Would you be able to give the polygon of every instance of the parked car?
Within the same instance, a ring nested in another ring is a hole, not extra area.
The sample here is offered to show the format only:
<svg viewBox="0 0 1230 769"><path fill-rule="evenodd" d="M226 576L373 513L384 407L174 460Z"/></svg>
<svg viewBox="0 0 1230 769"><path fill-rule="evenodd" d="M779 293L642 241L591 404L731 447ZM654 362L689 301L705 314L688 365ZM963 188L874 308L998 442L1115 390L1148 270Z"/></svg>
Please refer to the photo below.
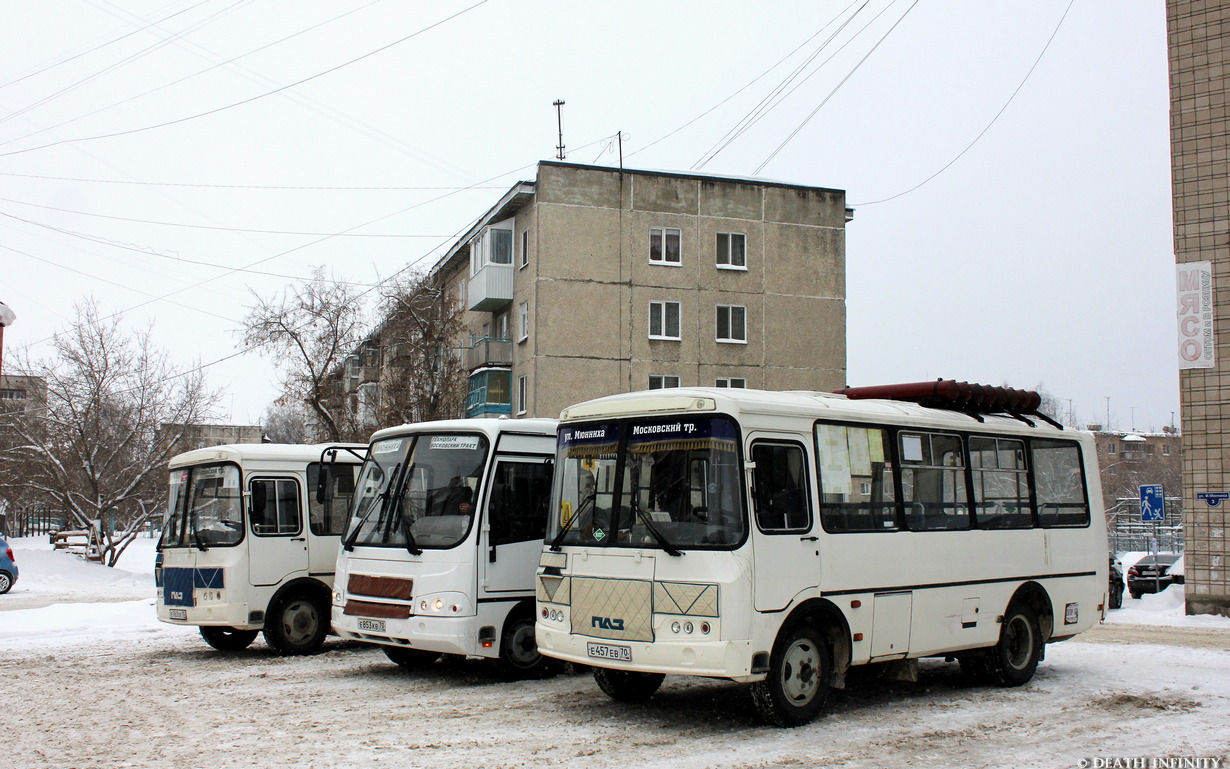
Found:
<svg viewBox="0 0 1230 769"><path fill-rule="evenodd" d="M1109 559L1109 583L1108 587L1109 603L1109 609L1118 609L1122 607L1123 596L1125 589L1124 577L1120 562L1112 555Z"/></svg>
<svg viewBox="0 0 1230 769"><path fill-rule="evenodd" d="M18 568L16 564L13 551L6 540L0 538L0 594L7 593L17 580L19 572Z"/></svg>
<svg viewBox="0 0 1230 769"><path fill-rule="evenodd" d="M1133 598L1140 598L1141 594L1161 592L1172 584L1183 584L1184 579L1183 572L1182 555L1173 553L1161 553L1161 554L1145 556L1128 569L1127 580L1128 590Z"/></svg>

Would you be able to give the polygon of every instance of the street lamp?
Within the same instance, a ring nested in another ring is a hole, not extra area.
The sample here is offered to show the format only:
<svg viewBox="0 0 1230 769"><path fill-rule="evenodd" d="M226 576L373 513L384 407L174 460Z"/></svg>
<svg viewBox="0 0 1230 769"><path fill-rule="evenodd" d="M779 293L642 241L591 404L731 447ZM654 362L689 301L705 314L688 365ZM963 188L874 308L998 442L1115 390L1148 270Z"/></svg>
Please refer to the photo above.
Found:
<svg viewBox="0 0 1230 769"><path fill-rule="evenodd" d="M0 373L2 373L3 347L3 343L4 329L15 321L15 313L4 303L0 301Z"/></svg>

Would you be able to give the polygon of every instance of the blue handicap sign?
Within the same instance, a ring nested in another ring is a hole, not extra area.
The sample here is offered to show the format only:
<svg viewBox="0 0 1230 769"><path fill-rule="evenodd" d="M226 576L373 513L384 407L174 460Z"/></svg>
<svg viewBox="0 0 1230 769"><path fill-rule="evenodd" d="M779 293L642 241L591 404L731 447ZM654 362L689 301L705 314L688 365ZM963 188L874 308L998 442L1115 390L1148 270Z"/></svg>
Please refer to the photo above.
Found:
<svg viewBox="0 0 1230 769"><path fill-rule="evenodd" d="M1142 522L1158 522L1165 520L1163 486L1159 484L1140 486L1140 509Z"/></svg>

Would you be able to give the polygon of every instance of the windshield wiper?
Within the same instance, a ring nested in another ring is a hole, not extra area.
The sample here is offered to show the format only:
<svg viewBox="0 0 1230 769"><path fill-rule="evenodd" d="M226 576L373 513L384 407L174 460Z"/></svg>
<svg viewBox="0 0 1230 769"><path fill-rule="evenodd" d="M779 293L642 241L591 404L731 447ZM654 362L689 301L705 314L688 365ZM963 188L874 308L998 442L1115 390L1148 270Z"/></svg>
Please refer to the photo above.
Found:
<svg viewBox="0 0 1230 769"><path fill-rule="evenodd" d="M359 532L369 516L384 500L395 479L401 463L399 462L394 467L391 473L387 476L389 481L373 499L355 523L352 529L342 542L342 547L347 551L352 551Z"/></svg>
<svg viewBox="0 0 1230 769"><path fill-rule="evenodd" d="M556 552L560 551L563 538L573 526L573 524L581 517L581 512L587 504L591 504L595 502L597 494L596 488L579 504L575 512L551 542L549 549Z"/></svg>
<svg viewBox="0 0 1230 769"><path fill-rule="evenodd" d="M395 511L399 516L400 525L406 540L405 546L408 552L412 555L422 555L423 551L418 547L415 539L411 531L412 523L406 514L404 503L399 509ZM412 465L408 471L408 475L413 479L414 466ZM407 480L407 485L411 482Z"/></svg>
<svg viewBox="0 0 1230 769"><path fill-rule="evenodd" d="M208 550L208 548L205 544L197 526L197 522L195 512L189 516L190 532L195 544L198 549L203 552Z"/></svg>
<svg viewBox="0 0 1230 769"><path fill-rule="evenodd" d="M650 518L641 511L637 499L636 487L634 486L631 493L630 506L635 517L640 519L662 548L669 555L675 557L679 557L684 554L672 544L654 525Z"/></svg>

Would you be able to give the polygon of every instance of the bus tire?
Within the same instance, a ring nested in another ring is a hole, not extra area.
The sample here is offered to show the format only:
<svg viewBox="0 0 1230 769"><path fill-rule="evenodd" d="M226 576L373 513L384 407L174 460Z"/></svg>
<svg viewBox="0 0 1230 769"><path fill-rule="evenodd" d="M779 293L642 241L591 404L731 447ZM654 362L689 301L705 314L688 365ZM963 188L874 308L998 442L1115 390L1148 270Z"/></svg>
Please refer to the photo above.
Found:
<svg viewBox="0 0 1230 769"><path fill-rule="evenodd" d="M537 648L535 636L535 623L532 615L524 612L518 612L509 616L505 624L501 638L499 658L499 669L501 677L509 681L547 678L558 674L561 666L557 661L541 654Z"/></svg>
<svg viewBox="0 0 1230 769"><path fill-rule="evenodd" d="M596 682L603 692L613 699L622 702L643 702L649 700L660 687L664 679L664 674L616 670L606 668L594 667L593 674Z"/></svg>
<svg viewBox="0 0 1230 769"><path fill-rule="evenodd" d="M832 678L833 666L830 645L821 631L810 624L799 624L781 633L772 653L767 679L751 684L751 694L758 714L765 722L781 727L795 727L810 723L819 715L827 698Z"/></svg>
<svg viewBox="0 0 1230 769"><path fill-rule="evenodd" d="M212 626L201 626L199 630L204 641L210 646L219 651L239 651L248 647L259 632L255 630L240 630L232 627Z"/></svg>
<svg viewBox="0 0 1230 769"><path fill-rule="evenodd" d="M267 643L281 655L302 655L314 653L320 649L329 630L328 608L304 592L290 591L276 598L270 606L263 632Z"/></svg>
<svg viewBox="0 0 1230 769"><path fill-rule="evenodd" d="M1026 602L1016 602L1011 605L1004 616L999 640L996 645L988 649L981 659L982 674L992 682L1001 686L1020 686L1031 680L1042 655L1043 641L1036 611Z"/></svg>
<svg viewBox="0 0 1230 769"><path fill-rule="evenodd" d="M380 646L389 660L402 668L413 669L427 666L437 661L443 655L439 653L420 649L385 645Z"/></svg>

